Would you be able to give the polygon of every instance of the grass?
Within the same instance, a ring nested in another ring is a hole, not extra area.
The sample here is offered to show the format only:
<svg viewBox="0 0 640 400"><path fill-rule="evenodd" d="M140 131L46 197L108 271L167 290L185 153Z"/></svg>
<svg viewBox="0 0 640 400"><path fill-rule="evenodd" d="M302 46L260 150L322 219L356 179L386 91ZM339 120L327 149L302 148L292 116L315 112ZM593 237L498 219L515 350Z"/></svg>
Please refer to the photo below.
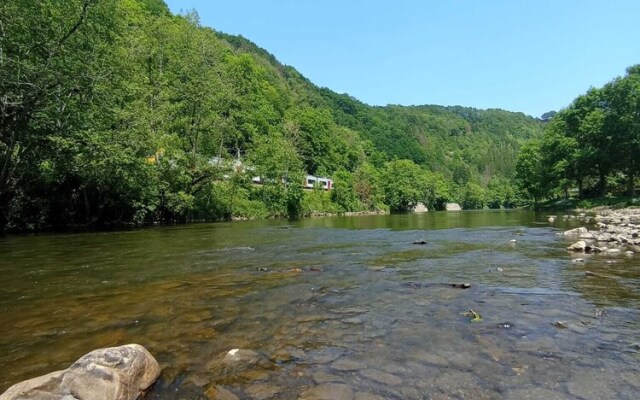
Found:
<svg viewBox="0 0 640 400"><path fill-rule="evenodd" d="M640 205L640 198L631 198L627 196L621 196L619 197L593 198L594 199L582 199L576 202L576 208L588 209L592 208L603 207L608 207L616 209L621 208L628 207L636 205Z"/></svg>
<svg viewBox="0 0 640 400"><path fill-rule="evenodd" d="M535 205L535 209L542 210L584 209L589 209L601 207L607 207L616 209L640 205L640 198L636 198L632 199L627 196L609 196L611 197L577 199L573 198L548 200Z"/></svg>

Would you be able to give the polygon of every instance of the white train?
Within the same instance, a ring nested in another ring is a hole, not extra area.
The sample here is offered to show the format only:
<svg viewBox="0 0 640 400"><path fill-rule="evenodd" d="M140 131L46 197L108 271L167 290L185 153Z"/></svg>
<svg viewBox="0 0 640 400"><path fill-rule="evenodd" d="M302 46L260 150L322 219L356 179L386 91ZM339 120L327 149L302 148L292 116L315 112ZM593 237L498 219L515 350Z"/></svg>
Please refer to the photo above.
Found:
<svg viewBox="0 0 640 400"><path fill-rule="evenodd" d="M253 167L244 165L240 160L236 159L232 160L224 159L220 157L213 157L209 160L209 164L224 167L230 171L232 170L236 172L245 172L249 173L255 171ZM333 181L329 178L310 175L306 175L304 180L301 186L305 189L312 189L319 188L325 190L333 190ZM264 180L259 176L252 176L252 183L258 185L263 184ZM229 179L229 175L227 174L222 175L225 179Z"/></svg>
<svg viewBox="0 0 640 400"><path fill-rule="evenodd" d="M306 175L302 185L303 189L312 189L319 188L325 190L333 190L333 182L330 178L313 176L314 175ZM251 178L253 184L263 184L264 180L259 176L255 176Z"/></svg>

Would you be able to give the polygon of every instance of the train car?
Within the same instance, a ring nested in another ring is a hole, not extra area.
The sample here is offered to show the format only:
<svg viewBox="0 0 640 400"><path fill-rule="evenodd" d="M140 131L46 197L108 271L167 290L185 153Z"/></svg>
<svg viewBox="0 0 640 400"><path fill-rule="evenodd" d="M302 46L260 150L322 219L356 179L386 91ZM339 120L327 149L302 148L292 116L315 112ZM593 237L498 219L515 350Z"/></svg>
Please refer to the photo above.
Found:
<svg viewBox="0 0 640 400"><path fill-rule="evenodd" d="M303 185L304 189L309 189L320 188L326 190L333 190L333 182L330 178L313 176L314 175L306 175Z"/></svg>

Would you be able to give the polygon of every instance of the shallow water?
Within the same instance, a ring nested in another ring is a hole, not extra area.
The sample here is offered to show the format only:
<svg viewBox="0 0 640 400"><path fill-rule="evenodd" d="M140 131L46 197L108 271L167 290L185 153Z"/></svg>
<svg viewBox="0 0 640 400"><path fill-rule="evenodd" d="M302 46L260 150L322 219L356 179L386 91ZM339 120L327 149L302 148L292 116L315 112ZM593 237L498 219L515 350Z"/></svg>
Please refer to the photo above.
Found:
<svg viewBox="0 0 640 400"><path fill-rule="evenodd" d="M636 399L640 390L640 256L594 257L573 264L564 240L554 233L579 225L576 219L548 225L546 215L523 211L484 212L318 218L295 222L266 221L178 226L119 232L61 235L13 236L0 239L0 331L0 391L21 380L63 368L94 348L140 342L155 355L163 368L162 377L146 397L150 399L214 399L215 388L223 388L243 399L349 398L362 399L537 399ZM220 359L233 348L256 350L265 356L265 364L236 371L221 368ZM471 308L483 316L479 322L464 314ZM471 283L471 289L451 288L447 283ZM585 277L586 270L597 272L601 277ZM425 238L427 245L411 244Z"/></svg>

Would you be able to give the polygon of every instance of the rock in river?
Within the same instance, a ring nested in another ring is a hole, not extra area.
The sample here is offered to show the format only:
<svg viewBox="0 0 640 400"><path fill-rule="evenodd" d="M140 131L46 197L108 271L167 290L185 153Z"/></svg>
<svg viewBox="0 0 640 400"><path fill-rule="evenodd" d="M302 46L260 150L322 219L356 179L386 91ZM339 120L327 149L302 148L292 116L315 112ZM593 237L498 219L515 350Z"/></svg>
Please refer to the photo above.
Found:
<svg viewBox="0 0 640 400"><path fill-rule="evenodd" d="M228 372L240 372L248 369L263 368L272 368L272 363L267 358L266 356L256 351L244 349L232 349L225 354L221 363L222 368Z"/></svg>
<svg viewBox="0 0 640 400"><path fill-rule="evenodd" d="M92 351L79 359L67 369L18 383L7 390L4 394L0 395L0 400L98 400L135 400L156 381L160 373L160 367L154 357L142 346L135 344L130 344L124 346L100 349Z"/></svg>
<svg viewBox="0 0 640 400"><path fill-rule="evenodd" d="M581 240L580 240L568 247L567 246L567 250L574 251L587 251L588 248L590 248L585 241Z"/></svg>

